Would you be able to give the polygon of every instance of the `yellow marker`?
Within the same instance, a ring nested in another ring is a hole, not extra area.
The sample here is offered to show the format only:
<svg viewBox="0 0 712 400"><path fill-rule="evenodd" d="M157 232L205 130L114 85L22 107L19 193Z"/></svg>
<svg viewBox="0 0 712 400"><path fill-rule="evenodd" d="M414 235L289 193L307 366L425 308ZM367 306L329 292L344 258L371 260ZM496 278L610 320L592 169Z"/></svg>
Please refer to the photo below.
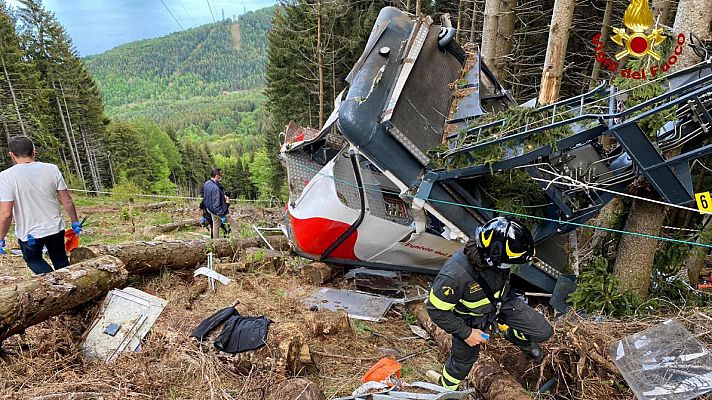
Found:
<svg viewBox="0 0 712 400"><path fill-rule="evenodd" d="M712 213L712 197L709 192L703 192L695 194L697 205L700 212L708 213Z"/></svg>

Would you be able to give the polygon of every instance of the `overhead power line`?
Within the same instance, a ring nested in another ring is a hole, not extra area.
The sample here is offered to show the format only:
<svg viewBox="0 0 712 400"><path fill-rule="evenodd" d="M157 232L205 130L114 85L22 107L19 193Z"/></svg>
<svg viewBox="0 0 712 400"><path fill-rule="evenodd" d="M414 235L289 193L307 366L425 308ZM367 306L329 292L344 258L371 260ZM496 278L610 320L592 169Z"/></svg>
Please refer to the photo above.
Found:
<svg viewBox="0 0 712 400"><path fill-rule="evenodd" d="M163 0L160 0L161 2L172 17L181 30L185 30L184 29L173 13Z"/></svg>
<svg viewBox="0 0 712 400"><path fill-rule="evenodd" d="M188 16L192 23L194 27L197 27L198 25L195 21L190 13L186 7L182 0L178 0L185 12Z"/></svg>
<svg viewBox="0 0 712 400"><path fill-rule="evenodd" d="M210 11L211 16L213 20L213 24L214 23L216 22L215 17L213 13L213 11L209 0L206 0L207 3Z"/></svg>

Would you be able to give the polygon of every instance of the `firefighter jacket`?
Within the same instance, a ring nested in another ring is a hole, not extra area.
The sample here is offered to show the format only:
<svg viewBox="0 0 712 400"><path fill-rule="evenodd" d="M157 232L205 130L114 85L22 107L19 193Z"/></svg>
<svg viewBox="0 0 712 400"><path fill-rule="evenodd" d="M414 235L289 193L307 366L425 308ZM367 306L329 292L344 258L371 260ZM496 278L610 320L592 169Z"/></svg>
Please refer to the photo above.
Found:
<svg viewBox="0 0 712 400"><path fill-rule="evenodd" d="M493 268L477 269L470 264L463 250L458 250L446 262L433 282L429 296L426 302L426 309L431 319L441 328L450 334L466 339L471 334L471 327L477 327L479 323L485 323L489 313L493 312L495 308L475 279L478 274L483 277L494 293L495 298L504 298L508 293L503 293L509 277L509 270L505 270Z"/></svg>

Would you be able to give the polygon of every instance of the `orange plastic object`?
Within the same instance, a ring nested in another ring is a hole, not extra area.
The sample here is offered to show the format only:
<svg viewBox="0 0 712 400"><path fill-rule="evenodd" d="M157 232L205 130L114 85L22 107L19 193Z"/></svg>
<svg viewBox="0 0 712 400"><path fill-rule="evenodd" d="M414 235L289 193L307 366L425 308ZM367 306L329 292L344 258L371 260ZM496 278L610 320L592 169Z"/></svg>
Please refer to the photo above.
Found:
<svg viewBox="0 0 712 400"><path fill-rule="evenodd" d="M65 248L66 252L70 253L73 250L79 247L80 243L79 236L75 234L73 229L71 228L65 230Z"/></svg>
<svg viewBox="0 0 712 400"><path fill-rule="evenodd" d="M400 378L400 374L401 366L396 360L388 358L383 358L372 366L362 379L362 383L371 382L371 381L380 382L386 379L395 374L396 377Z"/></svg>

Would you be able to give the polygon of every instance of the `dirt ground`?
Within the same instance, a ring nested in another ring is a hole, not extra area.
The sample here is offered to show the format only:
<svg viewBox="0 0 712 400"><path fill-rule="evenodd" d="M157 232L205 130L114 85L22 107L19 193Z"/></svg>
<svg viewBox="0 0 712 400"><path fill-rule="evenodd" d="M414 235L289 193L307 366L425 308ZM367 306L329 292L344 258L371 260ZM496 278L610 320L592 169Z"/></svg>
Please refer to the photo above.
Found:
<svg viewBox="0 0 712 400"><path fill-rule="evenodd" d="M78 346L102 299L51 319L5 341L0 354L0 398L15 399L265 399L265 393L274 388L280 378L267 371L241 369L227 357L217 357L211 343L200 344L188 336L200 322L217 310L238 302L237 309L244 316L268 316L276 324L295 322L306 329L307 308L298 297L315 289L300 274L301 267L310 261L295 257L283 257L277 274L271 261L263 252L246 251L234 260L249 265L245 272L226 273L234 282L199 294L200 280L193 280L192 271L166 271L157 275L131 278L130 285L167 300L168 304L151 331L139 353L124 353L110 365L83 358ZM655 318L648 321L598 323L588 320L570 319L556 322L556 337L545 344L547 356L542 364L531 363L517 348L496 337L483 349L494 357L538 399L635 399L622 378L609 372L585 356L586 342L602 354L612 340L655 323ZM379 358L415 355L402 363L402 378L409 382L424 380L426 370L443 368L441 354L434 343L414 337L408 325L416 322L414 316L401 306L394 306L386 315L386 321L378 323L352 320L353 334L348 336L305 337L319 370L305 375L322 389L328 399L348 395L361 384L360 378ZM198 217L197 204L176 203L158 210L142 211L142 206L150 202L124 202L103 198L80 198L76 200L81 217L91 215L82 239L84 245L159 239L192 239L205 237L207 230L198 227L162 235L148 234L145 227ZM279 210L264 210L243 203L234 207L240 226L233 228L241 237L254 236L251 225L272 226L281 221ZM20 255L0 257L0 275L31 276ZM686 319L688 327L707 343L712 342L712 335L703 318ZM559 378L549 393L534 394L537 389L552 377ZM427 287L429 277L407 276L409 283ZM327 285L346 288L350 285L338 275ZM689 316L706 310L692 310L683 315ZM542 311L550 318L549 311L543 306Z"/></svg>

